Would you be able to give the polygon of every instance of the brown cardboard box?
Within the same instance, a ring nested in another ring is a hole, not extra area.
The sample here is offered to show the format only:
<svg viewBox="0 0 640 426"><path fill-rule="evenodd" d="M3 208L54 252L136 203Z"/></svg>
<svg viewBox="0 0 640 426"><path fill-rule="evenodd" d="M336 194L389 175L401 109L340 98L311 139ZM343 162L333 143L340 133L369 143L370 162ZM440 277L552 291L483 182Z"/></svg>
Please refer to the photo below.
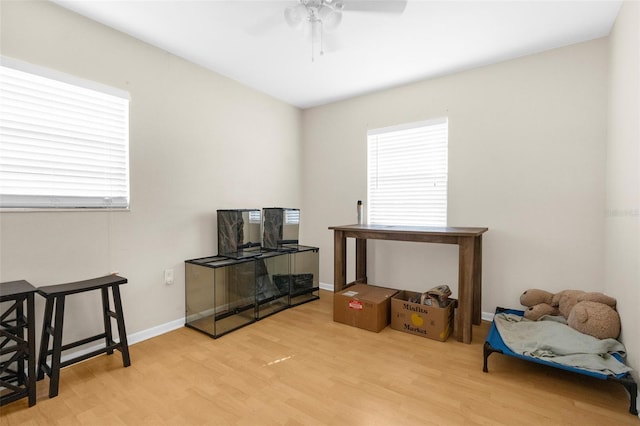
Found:
<svg viewBox="0 0 640 426"><path fill-rule="evenodd" d="M385 328L389 323L390 315L390 301L392 296L397 293L397 290L370 285L362 284L355 284L339 292L334 294L334 310L333 317L334 321L376 332L378 332Z"/></svg>
<svg viewBox="0 0 640 426"><path fill-rule="evenodd" d="M409 291L401 291L391 298L391 328L413 334L441 341L446 341L452 332L454 324L454 312L457 301L449 298L450 302L447 307L442 308L435 306L429 306L407 301L420 293Z"/></svg>

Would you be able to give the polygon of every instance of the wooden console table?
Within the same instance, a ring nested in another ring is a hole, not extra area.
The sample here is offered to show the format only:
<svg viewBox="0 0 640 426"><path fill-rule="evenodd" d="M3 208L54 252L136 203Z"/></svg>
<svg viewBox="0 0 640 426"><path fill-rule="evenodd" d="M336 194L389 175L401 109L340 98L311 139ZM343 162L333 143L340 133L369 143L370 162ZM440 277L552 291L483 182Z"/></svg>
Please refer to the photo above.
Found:
<svg viewBox="0 0 640 426"><path fill-rule="evenodd" d="M366 248L366 239L372 239L449 244L458 244L459 251L458 309L454 329L458 340L468 344L472 339L472 324L479 325L481 321L482 269L482 235L489 228L453 227L424 227L373 225L347 225L329 227L334 233L334 291L338 292L347 286L346 279L346 238L356 238L356 279L354 283L367 283L366 266L367 259Z"/></svg>

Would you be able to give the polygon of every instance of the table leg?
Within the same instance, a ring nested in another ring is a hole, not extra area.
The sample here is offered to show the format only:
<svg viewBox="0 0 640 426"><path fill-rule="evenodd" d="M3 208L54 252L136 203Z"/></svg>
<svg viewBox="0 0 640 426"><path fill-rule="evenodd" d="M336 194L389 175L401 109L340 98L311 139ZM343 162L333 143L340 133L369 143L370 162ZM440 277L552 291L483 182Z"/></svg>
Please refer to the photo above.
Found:
<svg viewBox="0 0 640 426"><path fill-rule="evenodd" d="M473 285L473 324L480 325L482 320L482 235L481 235L474 238L474 242Z"/></svg>
<svg viewBox="0 0 640 426"><path fill-rule="evenodd" d="M366 265L367 261L367 239L356 238L356 282L361 283L367 283L367 273L366 275L367 267Z"/></svg>
<svg viewBox="0 0 640 426"><path fill-rule="evenodd" d="M341 291L346 285L346 238L343 231L334 230L334 292Z"/></svg>
<svg viewBox="0 0 640 426"><path fill-rule="evenodd" d="M458 294L458 306L456 323L455 327L457 331L456 334L458 340L464 343L470 343L472 338L472 321L474 306L474 291L473 284L474 260L474 237L460 237L458 242L459 246L459 271Z"/></svg>

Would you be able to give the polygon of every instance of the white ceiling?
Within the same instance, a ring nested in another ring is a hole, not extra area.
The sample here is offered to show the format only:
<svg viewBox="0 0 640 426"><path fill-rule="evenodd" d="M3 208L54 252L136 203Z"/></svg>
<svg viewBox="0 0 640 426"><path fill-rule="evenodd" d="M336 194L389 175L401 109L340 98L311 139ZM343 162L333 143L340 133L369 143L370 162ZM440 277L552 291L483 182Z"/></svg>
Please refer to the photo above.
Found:
<svg viewBox="0 0 640 426"><path fill-rule="evenodd" d="M283 11L288 5L296 5L296 0L51 0L60 5L300 108L307 108L420 80L602 37L609 34L621 4L621 0L587 1L566 0L546 1L483 1L441 1L409 0L402 15L348 10L349 4L360 0L346 0L341 25L330 33L325 33L325 54L312 60L311 40L285 23Z"/></svg>

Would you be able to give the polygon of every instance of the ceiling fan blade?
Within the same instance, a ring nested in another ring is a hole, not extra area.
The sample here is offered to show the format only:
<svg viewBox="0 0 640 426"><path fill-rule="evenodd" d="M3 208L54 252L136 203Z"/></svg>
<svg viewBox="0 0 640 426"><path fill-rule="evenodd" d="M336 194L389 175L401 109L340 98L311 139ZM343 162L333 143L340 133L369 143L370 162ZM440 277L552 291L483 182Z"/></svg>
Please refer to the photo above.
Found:
<svg viewBox="0 0 640 426"><path fill-rule="evenodd" d="M402 14L406 8L407 0L344 0L344 11L372 12L396 14Z"/></svg>

